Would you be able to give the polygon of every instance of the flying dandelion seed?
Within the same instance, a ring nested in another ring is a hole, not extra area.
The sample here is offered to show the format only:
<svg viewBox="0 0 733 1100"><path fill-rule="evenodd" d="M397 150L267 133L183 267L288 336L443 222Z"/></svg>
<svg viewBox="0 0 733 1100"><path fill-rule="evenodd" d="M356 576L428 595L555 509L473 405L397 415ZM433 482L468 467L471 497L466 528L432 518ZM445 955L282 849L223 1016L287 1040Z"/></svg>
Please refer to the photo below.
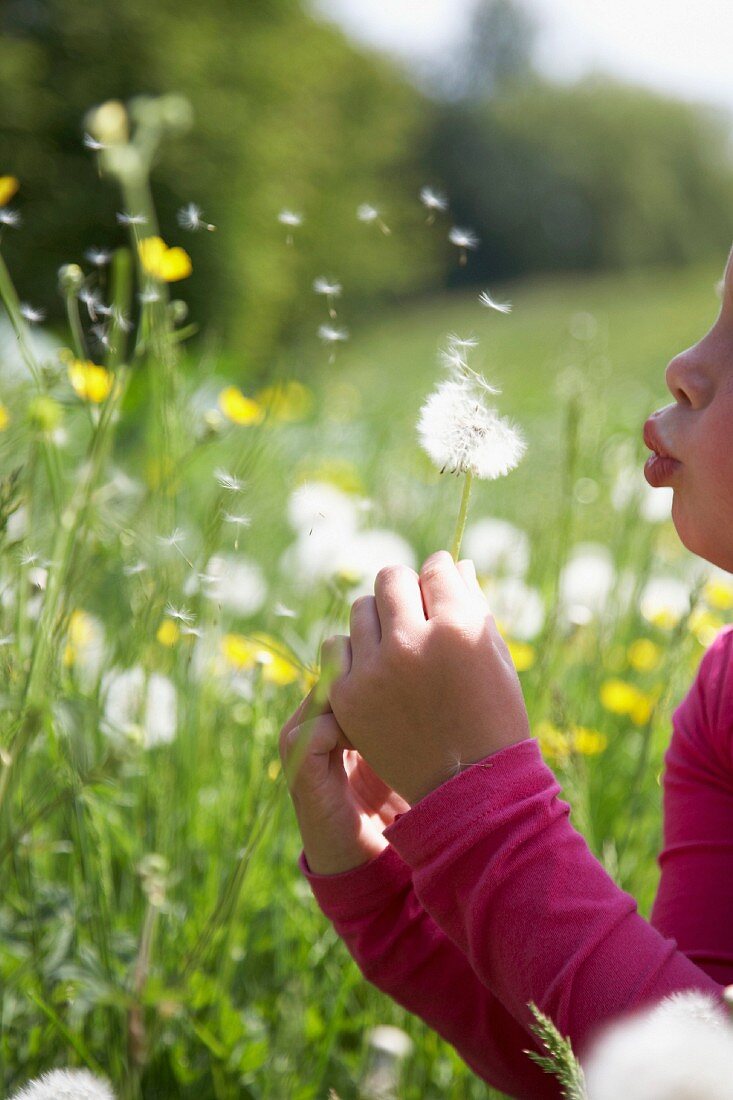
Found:
<svg viewBox="0 0 733 1100"><path fill-rule="evenodd" d="M494 300L486 290L479 295L479 302L486 307L506 315L512 311L512 303L499 303Z"/></svg>
<svg viewBox="0 0 733 1100"><path fill-rule="evenodd" d="M101 306L103 305L101 297L98 292L93 290L88 287L82 287L78 294L79 301L85 305L89 318L92 322L96 322Z"/></svg>
<svg viewBox="0 0 733 1100"><path fill-rule="evenodd" d="M108 330L106 326L102 324L96 324L91 326L90 332L101 346L109 350L111 346L111 342Z"/></svg>
<svg viewBox="0 0 733 1100"><path fill-rule="evenodd" d="M142 291L138 293L138 299L141 304L153 304L159 302L161 299L161 295L156 289L147 289L149 290Z"/></svg>
<svg viewBox="0 0 733 1100"><path fill-rule="evenodd" d="M109 147L99 140L98 140L88 133L84 133L83 138L83 146L92 151L99 152Z"/></svg>
<svg viewBox="0 0 733 1100"><path fill-rule="evenodd" d="M140 560L140 561L123 566L123 573L128 576L132 576L137 575L147 570L148 568L147 564Z"/></svg>
<svg viewBox="0 0 733 1100"><path fill-rule="evenodd" d="M348 340L348 331L344 329L340 329L329 325L324 324L318 327L318 336L324 343L333 344L340 342L344 342Z"/></svg>
<svg viewBox="0 0 733 1100"><path fill-rule="evenodd" d="M384 235L388 235L392 232L389 227L383 221L379 210L371 204L363 203L357 209L357 219L367 224L376 223Z"/></svg>
<svg viewBox="0 0 733 1100"><path fill-rule="evenodd" d="M297 612L294 610L289 608L280 602L276 602L273 607L273 614L278 617L293 618L297 618Z"/></svg>
<svg viewBox="0 0 733 1100"><path fill-rule="evenodd" d="M187 536L184 530L177 527L167 536L156 535L156 539L161 545L176 549L181 555L192 570L195 566L189 560L181 548L181 545L185 540Z"/></svg>
<svg viewBox="0 0 733 1100"><path fill-rule="evenodd" d="M193 623L194 617L192 613L184 607L178 608L170 603L165 605L165 614L172 619L187 624Z"/></svg>
<svg viewBox="0 0 733 1100"><path fill-rule="evenodd" d="M245 482L239 479L222 468L217 468L214 472L215 479L220 486L228 491L239 492L245 488Z"/></svg>
<svg viewBox="0 0 733 1100"><path fill-rule="evenodd" d="M141 214L135 214L123 212L118 212L116 215L116 219L119 224L126 227L133 226L141 226L147 224L147 219L145 215Z"/></svg>
<svg viewBox="0 0 733 1100"><path fill-rule="evenodd" d="M21 215L15 210L6 207L4 208L0 208L0 225L4 225L9 227L18 228L22 223Z"/></svg>
<svg viewBox="0 0 733 1100"><path fill-rule="evenodd" d="M29 324L37 324L41 322L45 319L46 313L44 309L33 307L27 303L21 303L19 307L20 313Z"/></svg>
<svg viewBox="0 0 733 1100"><path fill-rule="evenodd" d="M239 539L241 530L245 529L251 526L251 517L244 515L232 514L224 511L223 516L225 522L233 525L236 530L234 548L237 551L239 547Z"/></svg>
<svg viewBox="0 0 733 1100"><path fill-rule="evenodd" d="M313 283L313 289L316 294L325 296L327 301L328 308L331 319L335 319L337 315L333 300L341 296L342 290L342 285L336 281L330 280L324 276L320 276L315 279Z"/></svg>
<svg viewBox="0 0 733 1100"><path fill-rule="evenodd" d="M206 230L215 232L216 226L205 221L203 217L201 208L196 203L189 203L177 212L177 220L179 225L183 228L192 231Z"/></svg>
<svg viewBox="0 0 733 1100"><path fill-rule="evenodd" d="M110 250L94 247L86 250L84 254L86 259L94 266L101 268L109 264L112 255Z"/></svg>
<svg viewBox="0 0 733 1100"><path fill-rule="evenodd" d="M428 211L427 224L433 224L437 213L447 211L448 207L448 198L442 193L438 192L427 186L423 186L420 190L419 195L421 203L425 206Z"/></svg>
<svg viewBox="0 0 733 1100"><path fill-rule="evenodd" d="M99 304L96 307L99 314L108 318L123 332L130 332L134 326L131 321L118 306Z"/></svg>
<svg viewBox="0 0 733 1100"><path fill-rule="evenodd" d="M303 216L299 213L284 208L278 215L278 221L288 229L286 240L288 246L292 246L294 238L292 231L293 229L301 226L303 222Z"/></svg>
<svg viewBox="0 0 733 1100"><path fill-rule="evenodd" d="M459 262L461 266L465 266L467 262L467 250L474 250L478 248L479 244L479 239L472 230L456 227L452 227L449 232L448 237L449 241L459 249Z"/></svg>

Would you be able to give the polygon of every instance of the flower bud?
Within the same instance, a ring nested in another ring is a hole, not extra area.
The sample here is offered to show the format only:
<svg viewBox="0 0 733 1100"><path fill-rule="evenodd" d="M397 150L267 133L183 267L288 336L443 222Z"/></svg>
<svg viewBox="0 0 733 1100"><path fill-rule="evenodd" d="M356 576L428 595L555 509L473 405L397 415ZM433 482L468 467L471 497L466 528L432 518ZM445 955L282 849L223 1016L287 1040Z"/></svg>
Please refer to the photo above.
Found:
<svg viewBox="0 0 733 1100"><path fill-rule="evenodd" d="M175 299L170 302L169 309L169 314L174 325L182 323L188 318L188 306L186 302L180 299Z"/></svg>
<svg viewBox="0 0 733 1100"><path fill-rule="evenodd" d="M81 268L76 264L65 264L58 270L58 287L61 295L74 294L80 290L84 281L84 276Z"/></svg>
<svg viewBox="0 0 733 1100"><path fill-rule="evenodd" d="M85 125L90 134L105 146L125 144L129 139L129 127L127 113L123 104L117 100L110 100L90 110L85 119Z"/></svg>

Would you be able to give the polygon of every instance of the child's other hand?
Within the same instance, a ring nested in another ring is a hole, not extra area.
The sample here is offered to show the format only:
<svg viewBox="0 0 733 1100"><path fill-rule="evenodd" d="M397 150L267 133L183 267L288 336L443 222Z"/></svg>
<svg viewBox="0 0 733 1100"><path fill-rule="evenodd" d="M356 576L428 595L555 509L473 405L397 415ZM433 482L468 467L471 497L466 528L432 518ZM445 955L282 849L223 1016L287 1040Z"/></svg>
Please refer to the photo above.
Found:
<svg viewBox="0 0 733 1100"><path fill-rule="evenodd" d="M280 754L302 837L304 850L310 869L316 874L333 874L359 866L378 855L388 844L382 835L384 829L393 822L396 815L409 809L409 805L378 777L345 737L327 703L318 705L313 689L283 727L280 734ZM349 644L347 638L335 638L325 644L332 656L345 655Z"/></svg>
<svg viewBox="0 0 733 1100"><path fill-rule="evenodd" d="M333 682L328 696L338 725L377 774L412 805L465 766L531 736L519 680L508 650L496 627L470 561L455 564L449 553L441 551L428 557L419 575L404 565L381 569L375 583L375 597L360 597L351 605L350 642L342 675Z"/></svg>

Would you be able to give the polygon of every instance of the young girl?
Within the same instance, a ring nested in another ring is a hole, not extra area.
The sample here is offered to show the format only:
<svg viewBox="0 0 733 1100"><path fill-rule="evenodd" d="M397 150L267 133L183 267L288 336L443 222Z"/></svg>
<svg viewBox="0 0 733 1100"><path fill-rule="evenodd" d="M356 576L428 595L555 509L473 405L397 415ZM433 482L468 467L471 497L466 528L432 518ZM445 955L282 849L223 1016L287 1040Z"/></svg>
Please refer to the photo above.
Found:
<svg viewBox="0 0 733 1100"><path fill-rule="evenodd" d="M349 636L328 639L323 657L341 662L324 707L310 695L281 730L280 745L293 799L303 843L299 867L366 978L441 1033L480 1077L515 1098L556 1098L560 1087L522 1052L537 1045L531 1033L530 1000L550 1016L582 1056L597 1027L613 1017L681 990L696 989L718 995L733 979L733 627L722 632L703 658L697 677L674 717L664 776L665 846L660 858L661 880L650 923L638 916L634 899L617 887L569 822L569 806L558 798L559 786L532 737L517 675L470 564L439 551L428 558L418 575L406 567L386 567L377 576L374 595L354 601ZM665 380L675 401L650 417L644 428L647 481L674 487L673 521L685 547L733 573L733 258L730 254L720 315L709 333L670 363Z"/></svg>

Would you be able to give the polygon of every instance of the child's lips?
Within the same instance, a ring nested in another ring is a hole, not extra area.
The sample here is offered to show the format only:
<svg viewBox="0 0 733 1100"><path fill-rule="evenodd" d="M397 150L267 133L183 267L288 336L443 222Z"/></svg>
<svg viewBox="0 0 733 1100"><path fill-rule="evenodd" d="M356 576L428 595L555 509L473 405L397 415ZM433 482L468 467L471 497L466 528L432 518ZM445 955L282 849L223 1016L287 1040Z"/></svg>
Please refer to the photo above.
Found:
<svg viewBox="0 0 733 1100"><path fill-rule="evenodd" d="M661 439L654 417L649 417L644 426L643 435L645 444L653 453L647 460L644 467L644 474L649 484L655 487L661 487L670 483L681 462L670 453Z"/></svg>

